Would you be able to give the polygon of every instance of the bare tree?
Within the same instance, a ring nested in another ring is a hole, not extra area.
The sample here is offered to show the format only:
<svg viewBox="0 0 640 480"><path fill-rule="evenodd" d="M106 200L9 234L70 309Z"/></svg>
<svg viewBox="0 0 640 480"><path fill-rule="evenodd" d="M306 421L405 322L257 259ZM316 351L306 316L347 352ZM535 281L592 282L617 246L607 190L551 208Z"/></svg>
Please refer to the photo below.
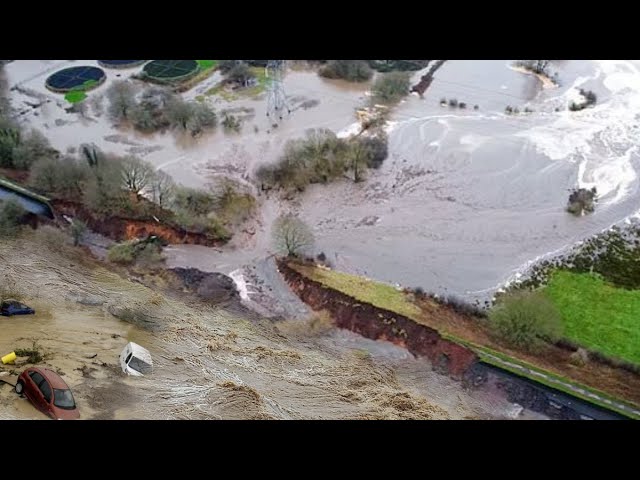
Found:
<svg viewBox="0 0 640 480"><path fill-rule="evenodd" d="M106 92L106 95L110 103L108 111L111 118L115 120L127 119L131 109L136 105L135 98L135 89L134 85L126 81L115 81Z"/></svg>
<svg viewBox="0 0 640 480"><path fill-rule="evenodd" d="M147 162L136 157L130 156L122 158L122 178L125 188L138 196L153 180L155 173L153 167Z"/></svg>
<svg viewBox="0 0 640 480"><path fill-rule="evenodd" d="M153 197L153 201L163 208L166 205L171 202L172 197L175 192L175 184L171 176L164 171L158 170L153 177L151 184L151 189Z"/></svg>
<svg viewBox="0 0 640 480"><path fill-rule="evenodd" d="M285 253L289 256L296 256L303 251L313 246L314 242L314 238L312 232L306 224L296 216L290 214L279 217L274 223L272 233L274 245L280 252Z"/></svg>

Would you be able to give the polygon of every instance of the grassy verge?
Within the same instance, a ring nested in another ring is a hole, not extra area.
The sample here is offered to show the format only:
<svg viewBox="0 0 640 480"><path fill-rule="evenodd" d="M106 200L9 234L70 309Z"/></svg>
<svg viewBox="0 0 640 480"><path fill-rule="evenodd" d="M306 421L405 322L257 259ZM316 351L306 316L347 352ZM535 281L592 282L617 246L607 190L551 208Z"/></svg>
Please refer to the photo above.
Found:
<svg viewBox="0 0 640 480"><path fill-rule="evenodd" d="M640 363L640 290L629 290L615 287L596 275L569 272L560 270L555 272L543 291L552 301L559 311L563 319L565 337L587 348L634 363Z"/></svg>
<svg viewBox="0 0 640 480"><path fill-rule="evenodd" d="M530 379L554 389L558 390L586 401L629 417L640 420L640 416L620 409L615 406L587 396L587 392L598 395L604 399L621 404L633 409L638 410L638 406L611 396L603 391L580 384L560 375L551 372L487 347L478 345L461 339L453 336L450 340L466 345L477 353L481 360L489 364L494 365L522 377ZM497 357L504 361L512 363L528 369L535 372L545 375L551 379L569 384L576 388L582 389L585 393L578 392L538 375L522 371L520 369L505 365L493 359L490 355ZM446 334L442 337L448 337Z"/></svg>
<svg viewBox="0 0 640 480"><path fill-rule="evenodd" d="M316 267L298 265L292 263L290 267L310 279L332 288L363 302L369 303L377 307L392 311L413 319L417 321L421 314L420 308L409 300L405 293L390 285L368 280L364 278L332 270L327 270Z"/></svg>

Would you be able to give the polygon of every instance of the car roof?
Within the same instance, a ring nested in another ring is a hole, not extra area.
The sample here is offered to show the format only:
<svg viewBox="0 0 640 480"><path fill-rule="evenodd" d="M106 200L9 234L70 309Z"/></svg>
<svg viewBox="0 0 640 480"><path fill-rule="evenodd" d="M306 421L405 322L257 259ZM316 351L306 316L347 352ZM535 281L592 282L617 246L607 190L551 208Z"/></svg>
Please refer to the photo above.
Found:
<svg viewBox="0 0 640 480"><path fill-rule="evenodd" d="M151 355L149 351L145 348L133 342L129 342L125 348L129 347L133 355L143 361L149 365L153 364Z"/></svg>
<svg viewBox="0 0 640 480"><path fill-rule="evenodd" d="M50 384L52 388L57 389L69 389L69 388L65 381L55 372L51 370L43 368L33 367L35 368L31 369L36 371L45 377Z"/></svg>

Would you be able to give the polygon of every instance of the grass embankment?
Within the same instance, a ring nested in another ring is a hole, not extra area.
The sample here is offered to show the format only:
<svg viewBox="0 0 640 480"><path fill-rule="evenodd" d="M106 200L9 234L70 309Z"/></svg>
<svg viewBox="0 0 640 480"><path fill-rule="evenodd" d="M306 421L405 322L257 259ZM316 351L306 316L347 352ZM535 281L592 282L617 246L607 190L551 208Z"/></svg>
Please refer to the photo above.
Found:
<svg viewBox="0 0 640 480"><path fill-rule="evenodd" d="M306 277L334 289L363 302L369 303L377 307L392 311L418 321L421 315L421 309L409 300L404 292L391 285L372 281L364 278L332 270L295 264L289 266Z"/></svg>
<svg viewBox="0 0 640 480"><path fill-rule="evenodd" d="M498 350L499 346L491 341L492 347L477 344L477 340L489 339L473 321L464 320L468 325L461 328L461 323L451 319L452 313L448 308L432 301L427 304L431 312L427 312L419 306L404 292L391 285L368 280L361 277L323 268L289 263L290 267L306 277L361 301L405 316L417 322L438 330L442 337L466 346L475 351L481 359L487 363L498 366L513 373L575 396L591 403L614 410L624 415L640 418L604 402L588 397L587 393L593 393L605 399L639 409L631 403L623 401L611 395L542 368ZM503 360L531 370L533 373L525 372L517 368L506 366L492 358L491 355ZM569 384L583 392L573 390L553 381L554 380ZM544 378L536 373L546 375L549 379ZM434 315L439 309L441 314Z"/></svg>
<svg viewBox="0 0 640 480"><path fill-rule="evenodd" d="M559 270L554 273L544 291L558 309L563 319L565 337L589 349L634 363L640 364L640 290L629 290L613 286L597 275L570 272Z"/></svg>
<svg viewBox="0 0 640 480"><path fill-rule="evenodd" d="M225 80L220 81L217 85L205 92L206 97L207 96L217 95L226 101L231 102L243 98L252 98L257 96L264 92L268 84L265 68L257 67L251 67L250 70L254 75L257 82L254 86L246 88L241 88L234 90L231 89Z"/></svg>

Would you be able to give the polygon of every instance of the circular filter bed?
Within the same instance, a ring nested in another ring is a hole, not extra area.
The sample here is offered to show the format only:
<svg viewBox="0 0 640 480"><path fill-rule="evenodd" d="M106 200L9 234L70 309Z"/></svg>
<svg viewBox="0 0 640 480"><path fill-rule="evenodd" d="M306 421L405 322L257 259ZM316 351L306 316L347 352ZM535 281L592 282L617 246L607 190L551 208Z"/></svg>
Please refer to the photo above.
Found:
<svg viewBox="0 0 640 480"><path fill-rule="evenodd" d="M98 64L104 68L121 69L133 68L141 65L147 60L98 60Z"/></svg>
<svg viewBox="0 0 640 480"><path fill-rule="evenodd" d="M101 68L90 66L80 66L63 69L57 72L48 77L46 81L46 87L53 92L64 93L74 90L78 90L85 91L97 87L105 81L106 77L105 73Z"/></svg>
<svg viewBox="0 0 640 480"><path fill-rule="evenodd" d="M161 82L170 82L172 83L184 80L196 74L199 69L198 63L194 60L153 60L145 65L143 70L149 79Z"/></svg>

